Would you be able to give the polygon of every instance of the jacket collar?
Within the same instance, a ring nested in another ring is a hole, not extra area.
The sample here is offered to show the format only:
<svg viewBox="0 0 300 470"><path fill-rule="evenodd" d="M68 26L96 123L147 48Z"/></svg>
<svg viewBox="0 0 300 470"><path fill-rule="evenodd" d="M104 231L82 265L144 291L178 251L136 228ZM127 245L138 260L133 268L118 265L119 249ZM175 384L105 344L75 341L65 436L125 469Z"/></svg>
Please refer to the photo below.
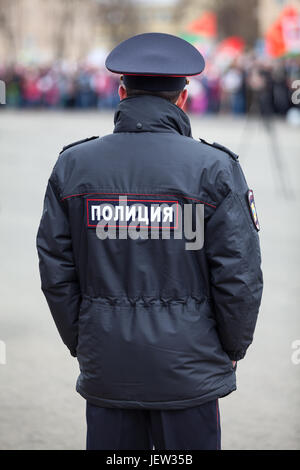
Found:
<svg viewBox="0 0 300 470"><path fill-rule="evenodd" d="M119 103L114 116L114 133L123 132L163 132L161 133L171 132L178 133L185 136L192 137L190 121L185 112L176 105L161 97L146 94L133 96L126 98Z"/></svg>

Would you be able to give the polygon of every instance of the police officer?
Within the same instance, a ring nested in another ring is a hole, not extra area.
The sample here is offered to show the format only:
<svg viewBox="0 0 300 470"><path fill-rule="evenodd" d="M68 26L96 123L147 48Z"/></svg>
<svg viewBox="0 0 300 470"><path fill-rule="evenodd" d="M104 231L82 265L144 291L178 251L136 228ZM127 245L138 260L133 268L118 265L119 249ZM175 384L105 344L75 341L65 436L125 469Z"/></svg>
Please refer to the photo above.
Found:
<svg viewBox="0 0 300 470"><path fill-rule="evenodd" d="M106 68L121 75L120 102L115 113L113 133L100 138L92 137L65 147L59 156L49 180L37 239L42 287L61 338L79 363L80 371L76 389L87 401L87 449L94 449L216 449L220 449L220 422L218 400L236 389L236 362L242 359L252 341L262 294L262 279L258 233L259 227L253 193L248 187L236 155L221 145L193 139L189 119L183 110L187 97L187 77L199 74L204 70L204 59L197 49L184 40L168 34L148 33L135 36L119 44L107 57ZM187 245L190 223L192 234L203 231L204 240L193 248Z"/></svg>

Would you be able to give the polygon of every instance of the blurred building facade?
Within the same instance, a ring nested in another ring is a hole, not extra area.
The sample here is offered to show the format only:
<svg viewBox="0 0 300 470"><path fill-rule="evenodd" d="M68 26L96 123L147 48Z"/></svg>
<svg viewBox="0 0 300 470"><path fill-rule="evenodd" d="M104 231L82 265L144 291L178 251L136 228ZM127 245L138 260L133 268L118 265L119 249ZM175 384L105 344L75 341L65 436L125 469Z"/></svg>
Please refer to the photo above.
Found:
<svg viewBox="0 0 300 470"><path fill-rule="evenodd" d="M41 63L39 62L49 63L64 58L73 61L79 61L84 58L87 52L97 48L108 50L115 44L129 36L148 31L162 31L172 33L176 33L176 25L174 21L172 2L163 4L134 0L0 0L0 62L5 63L24 62Z"/></svg>
<svg viewBox="0 0 300 470"><path fill-rule="evenodd" d="M93 44L95 40L96 21L94 13L95 1L66 0L0 0L0 60L6 62L51 62L62 57L72 60L79 60Z"/></svg>
<svg viewBox="0 0 300 470"><path fill-rule="evenodd" d="M185 30L187 24L197 18L206 10L214 8L217 14L219 26L219 36L244 34L246 41L251 46L256 36L262 36L279 14L282 8L287 5L295 5L300 9L300 0L249 0L242 2L235 0L177 0L161 3L144 0L0 0L0 63L49 63L62 58L72 61L80 61L86 56L87 52L97 49L109 50L113 45L129 36L143 32L160 31L177 34Z"/></svg>

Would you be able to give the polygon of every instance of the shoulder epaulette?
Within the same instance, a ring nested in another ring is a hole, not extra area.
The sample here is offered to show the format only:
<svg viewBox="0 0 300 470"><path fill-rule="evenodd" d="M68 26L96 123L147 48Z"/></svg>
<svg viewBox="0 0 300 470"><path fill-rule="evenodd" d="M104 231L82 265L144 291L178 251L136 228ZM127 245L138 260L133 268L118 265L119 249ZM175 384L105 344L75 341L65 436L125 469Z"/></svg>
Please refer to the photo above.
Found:
<svg viewBox="0 0 300 470"><path fill-rule="evenodd" d="M238 160L239 156L226 147L218 143L214 142L215 143L210 143L201 138L198 139L203 143L218 149L223 151L227 153L232 158L235 160Z"/></svg>
<svg viewBox="0 0 300 470"><path fill-rule="evenodd" d="M69 148L80 144L91 140L99 138L99 136L93 136L88 138L76 141L65 146L63 148L60 152L59 154L60 154L65 151L65 150Z"/></svg>

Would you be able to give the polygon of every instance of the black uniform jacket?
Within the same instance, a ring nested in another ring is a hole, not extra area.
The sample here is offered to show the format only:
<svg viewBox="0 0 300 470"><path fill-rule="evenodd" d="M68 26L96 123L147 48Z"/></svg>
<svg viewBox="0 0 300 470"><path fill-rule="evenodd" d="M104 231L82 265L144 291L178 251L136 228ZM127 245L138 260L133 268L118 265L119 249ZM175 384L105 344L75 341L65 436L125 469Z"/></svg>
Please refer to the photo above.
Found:
<svg viewBox="0 0 300 470"><path fill-rule="evenodd" d="M50 177L44 202L44 208L37 239L42 287L60 335L73 356L77 356L81 368L76 390L93 404L106 407L158 409L179 409L194 406L226 395L237 388L232 360L242 359L252 341L262 294L262 279L258 233L252 218L247 196L248 188L236 156L228 150L192 139L189 117L178 107L161 97L145 95L129 97L120 102L115 114L115 128L112 134L70 146L61 153ZM187 237L175 238L174 234L179 215L169 211L152 214L151 203L156 207L183 208L188 205L204 207L204 243L202 249L186 250ZM118 216L132 215L131 204L142 204L135 230L148 234L149 213L157 222L158 234L156 238L129 237L99 238L96 228L98 221L113 215L115 223L107 226L121 232ZM163 238L163 229L158 225L165 219L170 222L169 238ZM120 196L127 196L127 208L116 209Z"/></svg>

